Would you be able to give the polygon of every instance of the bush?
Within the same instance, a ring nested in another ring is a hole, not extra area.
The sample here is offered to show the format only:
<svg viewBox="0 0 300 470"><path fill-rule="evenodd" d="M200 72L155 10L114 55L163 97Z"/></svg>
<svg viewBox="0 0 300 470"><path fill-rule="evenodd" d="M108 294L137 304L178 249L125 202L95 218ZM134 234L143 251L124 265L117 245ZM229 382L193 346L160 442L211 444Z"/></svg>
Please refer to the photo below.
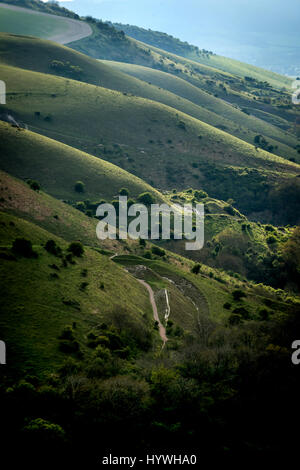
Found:
<svg viewBox="0 0 300 470"><path fill-rule="evenodd" d="M191 272L197 275L198 274L199 274L201 267L202 266L198 263L197 263L191 268Z"/></svg>
<svg viewBox="0 0 300 470"><path fill-rule="evenodd" d="M165 256L165 254L166 254L164 249L162 249L157 246L152 246L151 250L153 254L161 257Z"/></svg>
<svg viewBox="0 0 300 470"><path fill-rule="evenodd" d="M138 202L139 202L146 205L150 205L155 203L155 200L151 193L147 192L144 192L138 196Z"/></svg>
<svg viewBox="0 0 300 470"><path fill-rule="evenodd" d="M13 243L12 247L12 251L17 254L24 257L31 258L37 258L37 253L33 251L32 247L32 243L30 240L23 238L16 238Z"/></svg>
<svg viewBox="0 0 300 470"><path fill-rule="evenodd" d="M233 216L234 214L235 216L235 209L230 205L228 205L224 207L224 211L228 213L228 214Z"/></svg>
<svg viewBox="0 0 300 470"><path fill-rule="evenodd" d="M82 256L84 252L84 248L81 242L73 242L69 245L68 250L72 254L77 257L81 257Z"/></svg>
<svg viewBox="0 0 300 470"><path fill-rule="evenodd" d="M74 340L74 335L73 328L69 325L63 328L61 335L60 333L59 339L68 340Z"/></svg>
<svg viewBox="0 0 300 470"><path fill-rule="evenodd" d="M229 302L225 302L227 303L224 303L223 308L227 309L228 310L232 309L231 308L231 304Z"/></svg>
<svg viewBox="0 0 300 470"><path fill-rule="evenodd" d="M74 186L75 191L79 193L84 193L85 191L85 184L83 182L79 181L77 181Z"/></svg>
<svg viewBox="0 0 300 470"><path fill-rule="evenodd" d="M266 240L268 244L273 244L277 242L277 239L272 235L270 235Z"/></svg>
<svg viewBox="0 0 300 470"><path fill-rule="evenodd" d="M234 300L237 301L241 300L242 298L246 297L246 293L239 289L238 289L234 291L233 290L232 295Z"/></svg>
<svg viewBox="0 0 300 470"><path fill-rule="evenodd" d="M194 197L198 200L203 199L207 197L208 197L208 195L205 191L201 190L196 190L194 193Z"/></svg>
<svg viewBox="0 0 300 470"><path fill-rule="evenodd" d="M41 189L40 185L37 181L29 179L28 181L27 179L27 184L29 185L31 189L35 191L39 191Z"/></svg>
<svg viewBox="0 0 300 470"><path fill-rule="evenodd" d="M122 188L119 192L120 195L123 196L127 196L127 197L129 196L129 192L127 188Z"/></svg>
<svg viewBox="0 0 300 470"><path fill-rule="evenodd" d="M44 247L47 252L55 256L60 256L62 251L60 247L58 246L54 240L51 239L46 242L45 247Z"/></svg>

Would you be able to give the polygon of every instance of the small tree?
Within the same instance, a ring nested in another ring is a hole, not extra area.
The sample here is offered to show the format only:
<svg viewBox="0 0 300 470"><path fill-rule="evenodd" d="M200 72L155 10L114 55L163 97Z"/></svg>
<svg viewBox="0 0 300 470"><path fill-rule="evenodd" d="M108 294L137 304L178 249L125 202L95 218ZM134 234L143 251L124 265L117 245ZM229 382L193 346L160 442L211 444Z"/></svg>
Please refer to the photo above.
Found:
<svg viewBox="0 0 300 470"><path fill-rule="evenodd" d="M191 270L191 272L197 275L198 274L199 274L201 267L202 266L198 263L194 264L194 265Z"/></svg>
<svg viewBox="0 0 300 470"><path fill-rule="evenodd" d="M79 193L84 193L85 191L85 184L81 181L77 181L74 186L75 191Z"/></svg>
<svg viewBox="0 0 300 470"><path fill-rule="evenodd" d="M58 246L54 240L51 239L47 241L45 245L45 250L49 253L54 255L55 256L60 256L62 251L60 247Z"/></svg>
<svg viewBox="0 0 300 470"><path fill-rule="evenodd" d="M16 238L13 243L12 247L12 251L17 254L28 258L35 258L37 257L37 253L33 251L32 247L32 243L30 240L23 238Z"/></svg>
<svg viewBox="0 0 300 470"><path fill-rule="evenodd" d="M156 255L162 257L166 255L164 254L166 254L164 249L159 248L159 247L154 245L151 249L152 253Z"/></svg>
<svg viewBox="0 0 300 470"><path fill-rule="evenodd" d="M69 245L68 250L72 254L77 257L81 257L82 256L84 252L84 248L81 242L73 242Z"/></svg>
<svg viewBox="0 0 300 470"><path fill-rule="evenodd" d="M233 290L232 295L234 300L237 301L241 300L242 298L246 297L246 293L239 289L238 289L234 291Z"/></svg>
<svg viewBox="0 0 300 470"><path fill-rule="evenodd" d="M31 189L35 191L39 191L41 189L40 185L37 181L29 179L28 181L27 179L27 184L29 185Z"/></svg>
<svg viewBox="0 0 300 470"><path fill-rule="evenodd" d="M139 202L146 205L150 205L155 203L155 200L151 193L147 192L144 192L138 196L138 202Z"/></svg>
<svg viewBox="0 0 300 470"><path fill-rule="evenodd" d="M127 197L129 196L129 192L127 188L122 188L119 192L120 195L123 196L127 196Z"/></svg>

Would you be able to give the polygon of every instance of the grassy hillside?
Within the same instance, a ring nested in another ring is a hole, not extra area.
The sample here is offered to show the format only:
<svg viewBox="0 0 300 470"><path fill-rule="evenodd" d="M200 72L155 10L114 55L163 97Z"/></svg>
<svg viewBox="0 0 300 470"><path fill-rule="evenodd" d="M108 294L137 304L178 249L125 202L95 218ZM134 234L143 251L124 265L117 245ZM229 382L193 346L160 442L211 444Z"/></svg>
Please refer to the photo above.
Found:
<svg viewBox="0 0 300 470"><path fill-rule="evenodd" d="M66 26L61 20L58 20L54 17L42 16L36 17L37 15L28 10L28 12L11 10L2 7L0 2L0 31L8 33L13 33L23 35L29 35L44 38L48 38L63 32Z"/></svg>
<svg viewBox="0 0 300 470"><path fill-rule="evenodd" d="M231 59L216 55L210 51L202 50L195 46L183 42L178 39L164 33L144 29L136 26L114 23L113 26L120 30L122 30L129 36L142 42L177 55L184 57L208 66L214 67L225 72L243 77L247 75L262 81L267 81L278 88L291 86L291 80L287 77L247 64Z"/></svg>
<svg viewBox="0 0 300 470"><path fill-rule="evenodd" d="M289 122L271 115L266 116L266 113L257 111L253 108L249 109L249 114L231 105L226 101L214 96L206 91L199 88L187 81L168 73L142 66L110 61L105 61L106 64L122 72L135 77L169 91L213 113L205 116L203 112L202 120L244 140L253 143L254 137L258 133L269 137L273 145L279 147L274 152L286 158L290 156L298 159L299 155L295 149L298 141L296 135L289 131L291 126ZM192 107L187 113L197 118ZM179 101L176 108L180 108L180 103ZM285 145L280 145L279 142Z"/></svg>
<svg viewBox="0 0 300 470"><path fill-rule="evenodd" d="M92 354L87 347L87 333L102 322L112 323L115 314L124 316L129 327L126 333L130 334L130 328L146 334L151 331L152 321L152 313L147 293L144 288L122 269L118 267L106 257L86 247L84 255L63 266L62 259L47 252L44 248L45 243L52 238L66 255L68 244L63 240L29 222L1 213L1 295L3 299L0 323L1 337L5 337L9 350L10 362L25 371L30 371L40 375L61 365L66 358L66 354L60 348L59 338L64 328L76 322L75 333L82 354ZM34 251L38 254L38 258L27 258L20 255L9 255L13 240L24 237L32 242ZM117 289L119 296L114 296ZM26 283L21 281L26 278Z"/></svg>
<svg viewBox="0 0 300 470"><path fill-rule="evenodd" d="M85 200L98 201L102 198L112 199L122 187L127 187L133 197L143 192L150 191L156 199L161 200L159 193L139 179L116 166L53 140L31 132L13 127L8 123L0 122L1 144L1 168L22 179L33 179L38 181L45 190L59 199L76 200ZM76 192L74 188L76 181L83 181L86 190L82 193Z"/></svg>
<svg viewBox="0 0 300 470"><path fill-rule="evenodd" d="M19 37L15 35L0 34L0 62L4 64L44 73L58 75L107 88L129 93L149 99L160 102L225 131L250 143L254 142L255 135L261 134L269 138L269 144L278 147L274 152L286 158L298 158L298 154L295 148L297 141L295 136L252 116L246 114L220 99L213 96L184 80L169 74L145 67L131 65L118 62L107 62L108 66L87 56L70 49L51 42L30 38ZM285 128L290 127L287 122Z"/></svg>
<svg viewBox="0 0 300 470"><path fill-rule="evenodd" d="M178 183L181 188L190 186L207 188L212 196L228 199L229 188L217 187L218 193L210 190L212 185L207 186L212 177L207 174L214 168L213 172L226 168L238 178L247 166L247 178L256 182L281 180L288 175L297 174L298 166L279 157L257 148L189 116L159 103L67 79L3 66L1 74L9 85L8 89L7 112L28 125L32 130L51 137L92 154L103 157L146 180L151 184L159 188L169 188ZM235 191L232 197L240 203L242 198L237 193L241 189L235 185ZM116 139L115 128L118 124L118 135ZM231 191L233 181L231 176L230 187ZM184 168L184 178L181 176Z"/></svg>

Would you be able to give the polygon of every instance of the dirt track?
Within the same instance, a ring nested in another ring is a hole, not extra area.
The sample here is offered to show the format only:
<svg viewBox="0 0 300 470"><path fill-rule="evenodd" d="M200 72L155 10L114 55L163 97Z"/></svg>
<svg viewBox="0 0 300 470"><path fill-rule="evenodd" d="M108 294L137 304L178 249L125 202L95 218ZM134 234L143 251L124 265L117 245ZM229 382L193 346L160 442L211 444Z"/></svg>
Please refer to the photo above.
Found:
<svg viewBox="0 0 300 470"><path fill-rule="evenodd" d="M158 321L159 333L161 338L164 344L163 343L163 347L168 340L168 339L166 335L166 331L165 327L161 324L158 314L157 306L155 300L153 291L149 284L144 281L145 280L138 279L139 282L146 287L149 293L150 301L150 302L152 306L154 318L157 323Z"/></svg>
<svg viewBox="0 0 300 470"><path fill-rule="evenodd" d="M60 44L67 44L71 42L76 41L83 38L91 35L92 31L91 27L85 22L73 19L50 14L16 6L3 3L0 3L1 7L17 11L20 11L36 15L48 16L54 18L59 21L63 21L65 24L65 30L63 33L55 34L44 39L52 40Z"/></svg>

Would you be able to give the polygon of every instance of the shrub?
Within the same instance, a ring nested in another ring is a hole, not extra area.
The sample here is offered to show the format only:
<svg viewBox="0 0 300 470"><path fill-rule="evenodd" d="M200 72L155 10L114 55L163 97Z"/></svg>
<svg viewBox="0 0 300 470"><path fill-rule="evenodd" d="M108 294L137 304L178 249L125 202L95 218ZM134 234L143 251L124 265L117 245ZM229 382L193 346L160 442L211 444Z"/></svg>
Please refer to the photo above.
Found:
<svg viewBox="0 0 300 470"><path fill-rule="evenodd" d="M127 196L128 198L129 194L129 190L126 188L122 188L119 192L120 195L123 196Z"/></svg>
<svg viewBox="0 0 300 470"><path fill-rule="evenodd" d="M201 267L202 266L198 263L196 263L196 265L195 263L191 269L191 272L197 275L198 274L199 274Z"/></svg>
<svg viewBox="0 0 300 470"><path fill-rule="evenodd" d="M228 205L224 207L224 211L228 213L228 214L233 216L234 214L235 216L235 209L230 205Z"/></svg>
<svg viewBox="0 0 300 470"><path fill-rule="evenodd" d="M74 186L75 191L79 193L84 193L85 191L85 184L81 181L77 181Z"/></svg>
<svg viewBox="0 0 300 470"><path fill-rule="evenodd" d="M142 256L147 259L152 259L152 255L150 251L146 251L144 255Z"/></svg>
<svg viewBox="0 0 300 470"><path fill-rule="evenodd" d="M229 302L225 302L223 306L223 308L224 308L228 310L232 309L231 308L231 304Z"/></svg>
<svg viewBox="0 0 300 470"><path fill-rule="evenodd" d="M155 203L155 200L151 193L147 192L144 192L138 196L138 202L139 202L146 205L150 205Z"/></svg>
<svg viewBox="0 0 300 470"><path fill-rule="evenodd" d="M161 247L156 246L152 246L151 250L153 254L154 254L161 257L165 256L165 250L160 248Z"/></svg>
<svg viewBox="0 0 300 470"><path fill-rule="evenodd" d="M233 290L232 295L234 300L237 301L241 300L242 298L246 297L246 293L239 289L238 289L234 291Z"/></svg>
<svg viewBox="0 0 300 470"><path fill-rule="evenodd" d="M17 254L24 257L31 258L35 258L38 256L36 252L33 251L32 247L32 243L30 240L23 238L16 238L13 243L12 247L12 251Z"/></svg>
<svg viewBox="0 0 300 470"><path fill-rule="evenodd" d="M194 193L194 197L198 200L208 197L208 195L205 191L201 190L196 190Z"/></svg>
<svg viewBox="0 0 300 470"><path fill-rule="evenodd" d="M28 181L27 179L27 184L29 185L31 189L35 191L39 191L41 189L40 185L37 181L29 179Z"/></svg>
<svg viewBox="0 0 300 470"><path fill-rule="evenodd" d="M59 337L59 339L68 340L74 340L74 335L73 328L71 326L67 325L68 326L65 326L61 333Z"/></svg>
<svg viewBox="0 0 300 470"><path fill-rule="evenodd" d="M77 257L81 257L82 256L84 252L84 248L81 242L73 242L69 245L68 250L72 254Z"/></svg>
<svg viewBox="0 0 300 470"><path fill-rule="evenodd" d="M277 242L277 239L272 235L270 235L266 240L268 244L273 244Z"/></svg>
<svg viewBox="0 0 300 470"><path fill-rule="evenodd" d="M234 314L234 313L230 315L228 319L228 323L231 325L236 325L242 322L242 318L241 315L237 314Z"/></svg>
<svg viewBox="0 0 300 470"><path fill-rule="evenodd" d="M47 252L55 256L60 256L62 251L60 247L58 246L54 240L51 239L46 242L45 247L44 247Z"/></svg>

